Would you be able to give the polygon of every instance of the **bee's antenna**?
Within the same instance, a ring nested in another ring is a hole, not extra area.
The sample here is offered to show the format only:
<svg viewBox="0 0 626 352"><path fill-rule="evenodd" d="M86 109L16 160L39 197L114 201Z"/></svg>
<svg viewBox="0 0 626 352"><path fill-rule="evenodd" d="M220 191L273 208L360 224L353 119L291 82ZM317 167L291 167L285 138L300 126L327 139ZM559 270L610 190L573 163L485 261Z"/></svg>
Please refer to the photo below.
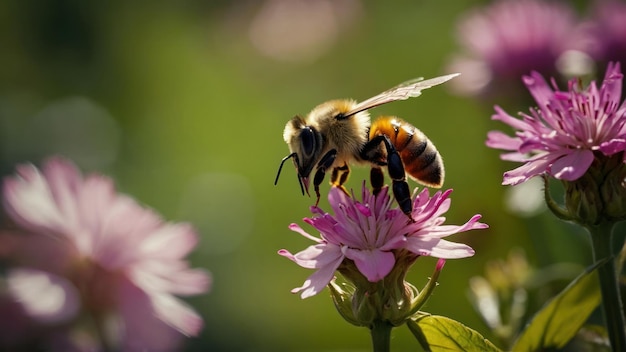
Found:
<svg viewBox="0 0 626 352"><path fill-rule="evenodd" d="M280 174L281 174L282 168L285 162L292 157L295 158L296 164L298 164L298 158L297 153L294 152L283 158L280 164L275 180L274 185L277 185ZM301 190L303 195L304 195L304 187L301 179L299 175L297 175Z"/></svg>
<svg viewBox="0 0 626 352"><path fill-rule="evenodd" d="M295 151L294 153L290 154L282 159L275 179L274 185L277 185L282 168L285 162L296 155Z"/></svg>

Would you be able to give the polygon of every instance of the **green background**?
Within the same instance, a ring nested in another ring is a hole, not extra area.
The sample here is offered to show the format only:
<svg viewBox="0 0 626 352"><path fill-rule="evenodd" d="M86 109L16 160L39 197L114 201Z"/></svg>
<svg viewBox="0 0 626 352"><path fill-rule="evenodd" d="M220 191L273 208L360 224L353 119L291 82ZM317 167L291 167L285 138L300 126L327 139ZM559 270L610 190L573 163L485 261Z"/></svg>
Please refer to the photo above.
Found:
<svg viewBox="0 0 626 352"><path fill-rule="evenodd" d="M456 1L341 2L348 10L339 14L337 31L325 50L317 48L305 60L281 61L262 54L251 42L250 30L263 2L193 1L167 2L81 1L6 1L0 3L0 163L2 174L12 173L16 162L37 162L54 153L73 158L84 170L106 173L115 179L119 189L160 212L168 220L193 222L202 240L190 258L193 266L206 268L214 275L211 294L186 300L202 314L206 324L201 336L187 340L185 350L262 351L366 351L370 349L368 330L348 325L335 311L327 290L305 301L289 293L312 273L275 254L282 247L296 253L312 243L286 228L292 222L302 223L315 199L302 196L291 163L287 164L277 187L272 184L281 158L289 153L281 135L286 121L296 114L305 114L322 101L338 98L362 100L410 78L442 76L451 57L461 50L455 38L455 24L462 13L480 2ZM585 237L578 230L560 223L545 212L522 219L504 206L507 188L501 185L502 173L516 165L499 161L498 152L485 147L486 131L506 127L489 119L495 103L502 104L511 114L523 107L456 96L446 85L427 90L422 97L373 109L372 114L396 114L423 130L435 144L444 158L446 172L445 188L453 188L451 209L447 214L447 224L462 224L478 212L491 228L457 235L449 239L468 244L477 251L473 258L448 261L433 295L424 310L456 319L492 338L467 299L468 279L483 272L486 261L505 257L511 248L524 247L532 264L541 267L558 262L589 263ZM424 286L436 263L436 258L419 258L408 278L418 288ZM418 345L404 326L392 332L393 350L416 350ZM347 187L359 188L369 169L355 168ZM328 209L324 196L320 207Z"/></svg>

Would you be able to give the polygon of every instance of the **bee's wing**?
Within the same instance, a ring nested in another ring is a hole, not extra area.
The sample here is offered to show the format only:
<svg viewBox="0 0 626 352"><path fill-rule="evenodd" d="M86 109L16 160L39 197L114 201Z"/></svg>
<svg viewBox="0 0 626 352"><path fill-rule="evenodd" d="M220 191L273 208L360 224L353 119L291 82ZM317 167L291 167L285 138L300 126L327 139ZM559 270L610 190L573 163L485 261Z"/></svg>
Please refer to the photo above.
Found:
<svg viewBox="0 0 626 352"><path fill-rule="evenodd" d="M368 109L391 102L420 96L422 90L441 84L459 75L459 73L455 73L424 80L421 77L404 82L399 85L377 95L359 103L350 111L343 115L347 117Z"/></svg>

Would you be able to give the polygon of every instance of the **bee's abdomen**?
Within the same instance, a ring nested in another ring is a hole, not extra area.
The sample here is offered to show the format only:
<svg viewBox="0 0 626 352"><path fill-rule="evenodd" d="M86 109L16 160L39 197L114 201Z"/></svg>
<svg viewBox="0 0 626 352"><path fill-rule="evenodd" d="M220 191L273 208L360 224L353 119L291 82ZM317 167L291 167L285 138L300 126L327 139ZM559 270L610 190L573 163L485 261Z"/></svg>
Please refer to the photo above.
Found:
<svg viewBox="0 0 626 352"><path fill-rule="evenodd" d="M428 138L417 128L397 117L386 116L375 120L371 126L370 131L370 139L381 134L388 136L390 140L400 155L406 172L418 182L428 186L438 188L442 186L444 178L444 171L442 159L436 148Z"/></svg>

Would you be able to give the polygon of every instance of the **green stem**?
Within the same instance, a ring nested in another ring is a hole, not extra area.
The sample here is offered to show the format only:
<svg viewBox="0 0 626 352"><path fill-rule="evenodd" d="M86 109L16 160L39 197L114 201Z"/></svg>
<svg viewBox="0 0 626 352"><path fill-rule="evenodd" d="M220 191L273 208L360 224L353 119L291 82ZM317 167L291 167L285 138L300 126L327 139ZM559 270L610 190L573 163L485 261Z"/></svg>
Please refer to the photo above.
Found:
<svg viewBox="0 0 626 352"><path fill-rule="evenodd" d="M110 352L114 351L114 349L109 338L104 325L104 320L100 314L95 313L93 316L94 325L97 339L98 339L100 343L100 347L103 352Z"/></svg>
<svg viewBox="0 0 626 352"><path fill-rule="evenodd" d="M593 258L594 262L607 258L609 258L606 263L597 268L600 280L603 308L607 326L609 337L613 351L626 351L626 326L623 312L623 308L619 288L618 276L615 257L612 247L612 238L614 223L607 222L596 226L588 226L592 239L592 244Z"/></svg>
<svg viewBox="0 0 626 352"><path fill-rule="evenodd" d="M372 339L373 349L374 352L390 352L390 341L391 331L393 327L388 321L374 320L370 329Z"/></svg>

